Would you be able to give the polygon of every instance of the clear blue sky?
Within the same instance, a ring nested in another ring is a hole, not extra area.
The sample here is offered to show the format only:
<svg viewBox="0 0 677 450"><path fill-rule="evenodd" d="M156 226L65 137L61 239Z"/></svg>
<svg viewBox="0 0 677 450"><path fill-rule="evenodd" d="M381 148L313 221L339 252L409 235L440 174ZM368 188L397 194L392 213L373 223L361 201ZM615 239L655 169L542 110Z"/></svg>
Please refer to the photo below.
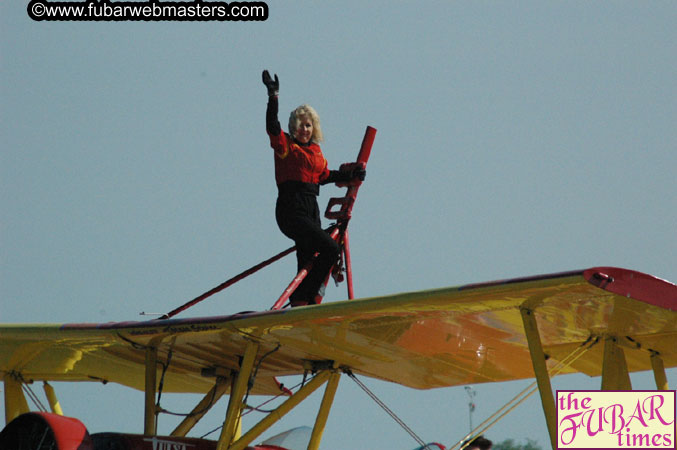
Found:
<svg viewBox="0 0 677 450"><path fill-rule="evenodd" d="M279 74L281 123L296 105L310 102L320 113L326 139L323 148L332 168L354 159L367 124L379 129L365 182L350 225L356 296L372 296L604 265L621 266L677 282L677 197L674 190L677 161L677 3L670 1L634 2L540 1L339 2L269 1L269 19L264 22L35 22L27 16L25 0L0 3L1 118L0 322L102 322L140 319L138 312L165 312L291 244L275 226L273 163L264 128L266 93L260 77L263 68ZM449 445L468 431L468 398L463 387L424 392L363 380L422 437ZM416 444L347 378L342 379L322 448L413 448ZM57 385L65 412L82 418L91 431L142 431L142 393L93 384L86 387ZM296 267L292 256L277 265L192 309L184 318L270 308ZM540 403L535 396L486 436L494 440L531 438L548 447ZM476 425L529 383L476 385ZM313 422L316 397L270 433ZM556 379L555 388L597 388L600 380L577 376ZM195 431L199 435L222 423L226 403L215 409ZM345 299L345 287L330 287L326 302ZM636 388L653 388L651 375L632 376ZM196 400L172 399L178 410L190 410ZM168 433L177 421L163 418L159 430ZM319 203L343 191L327 186ZM667 372L672 388L677 384L677 370Z"/></svg>

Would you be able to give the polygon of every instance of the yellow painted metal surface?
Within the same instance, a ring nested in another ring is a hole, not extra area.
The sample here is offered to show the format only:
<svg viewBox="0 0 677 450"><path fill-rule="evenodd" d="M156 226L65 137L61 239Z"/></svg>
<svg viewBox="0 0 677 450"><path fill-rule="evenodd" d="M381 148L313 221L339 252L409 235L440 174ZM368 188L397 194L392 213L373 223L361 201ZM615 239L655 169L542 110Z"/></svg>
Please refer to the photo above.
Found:
<svg viewBox="0 0 677 450"><path fill-rule="evenodd" d="M171 432L171 436L185 437L189 431L194 427L211 408L225 393L229 385L230 380L219 377L214 386L204 397L184 420Z"/></svg>
<svg viewBox="0 0 677 450"><path fill-rule="evenodd" d="M20 373L25 380L109 381L144 390L145 347L158 341L158 363L166 362L170 351L172 356L164 384L165 392L206 392L214 386L215 379L206 374L216 371L237 370L248 341L254 338L260 345L259 355L275 350L261 364L252 394L275 394L280 392L272 376L303 374L305 361L333 361L355 373L422 389L535 377L519 308L523 303L533 310L549 368L592 336L617 336L630 372L651 369L650 352L659 354L665 367L677 367L677 312L595 287L578 274L464 288L450 288L359 300L337 302L288 310L208 318L105 324L62 325L0 325L0 370L3 377L10 373ZM593 376L601 375L604 345L597 345L563 373L578 371Z"/></svg>
<svg viewBox="0 0 677 450"><path fill-rule="evenodd" d="M328 418L331 406L338 387L340 376L340 372L333 372L330 376L324 393L322 402L319 409L308 446L308 450L319 450L321 441Z"/></svg>
<svg viewBox="0 0 677 450"><path fill-rule="evenodd" d="M155 397L157 386L157 350L156 346L146 347L145 366L145 386L144 391L145 395L144 408L144 435L156 435L156 410Z"/></svg>
<svg viewBox="0 0 677 450"><path fill-rule="evenodd" d="M602 378L601 389L606 391L611 390L631 390L632 388L625 358L624 350L617 344L618 338L614 336L609 336L604 338L604 355L602 363Z"/></svg>
<svg viewBox="0 0 677 450"><path fill-rule="evenodd" d="M248 430L244 435L230 446L227 450L244 450L250 443L278 421L321 386L332 376L331 372L326 370L317 374L307 383L275 409L269 413L255 425Z"/></svg>
<svg viewBox="0 0 677 450"><path fill-rule="evenodd" d="M64 414L53 387L45 381L43 387L47 399L51 409L52 413L57 414L63 416Z"/></svg>
<svg viewBox="0 0 677 450"><path fill-rule="evenodd" d="M241 366L237 375L234 381L234 385L229 400L226 416L217 445L217 450L226 450L239 432L243 402L243 398L245 394L259 348L258 344L248 340Z"/></svg>
<svg viewBox="0 0 677 450"><path fill-rule="evenodd" d="M25 397L23 393L21 383L14 377L10 375L6 375L3 380L4 382L4 395L5 417L5 423L7 424L20 415L30 411Z"/></svg>
<svg viewBox="0 0 677 450"><path fill-rule="evenodd" d="M659 390L669 390L669 387L662 359L656 354L651 354L651 363L654 374L654 378L656 383L656 388Z"/></svg>
<svg viewBox="0 0 677 450"><path fill-rule="evenodd" d="M520 311L522 315L525 333L527 339L535 375L538 386L552 448L554 450L557 448L557 439L556 434L557 422L555 402L547 367L545 355L542 348L542 344L538 327L533 310L524 306Z"/></svg>

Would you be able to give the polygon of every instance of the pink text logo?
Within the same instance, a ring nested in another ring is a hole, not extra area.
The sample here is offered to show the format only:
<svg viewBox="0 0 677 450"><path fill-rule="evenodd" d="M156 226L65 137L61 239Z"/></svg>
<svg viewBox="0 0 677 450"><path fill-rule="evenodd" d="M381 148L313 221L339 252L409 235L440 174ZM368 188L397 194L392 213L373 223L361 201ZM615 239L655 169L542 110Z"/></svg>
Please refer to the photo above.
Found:
<svg viewBox="0 0 677 450"><path fill-rule="evenodd" d="M676 441L675 404L675 391L557 391L557 425L558 449L674 449Z"/></svg>

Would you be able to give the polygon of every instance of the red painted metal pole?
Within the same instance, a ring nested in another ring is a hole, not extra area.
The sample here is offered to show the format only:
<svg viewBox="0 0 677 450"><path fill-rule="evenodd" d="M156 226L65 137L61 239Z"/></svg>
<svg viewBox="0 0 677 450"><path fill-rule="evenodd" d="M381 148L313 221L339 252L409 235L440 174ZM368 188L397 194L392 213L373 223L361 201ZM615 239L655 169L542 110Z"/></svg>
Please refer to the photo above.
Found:
<svg viewBox="0 0 677 450"><path fill-rule="evenodd" d="M346 222L350 219L353 206L360 186L362 182L358 180L346 183L348 188L345 196L338 198L331 198L325 211L325 217L331 220L336 220L340 222ZM365 168L375 139L376 129L368 126L365 133L357 159L356 163ZM335 206L341 206L338 211L331 209Z"/></svg>
<svg viewBox="0 0 677 450"><path fill-rule="evenodd" d="M350 252L348 231L347 227L344 232L343 238L344 248L344 261L346 273L346 277L348 297L351 301L354 297L351 261Z"/></svg>
<svg viewBox="0 0 677 450"><path fill-rule="evenodd" d="M215 294L223 290L244 278L271 264L296 250L296 247L294 246L256 265L233 277L212 289L202 294L190 301L180 306L158 318L158 320L168 319L198 303Z"/></svg>
<svg viewBox="0 0 677 450"><path fill-rule="evenodd" d="M366 132L361 145L360 151L358 155L357 162L362 163L362 162L366 163L368 161L373 144L377 130L371 126L367 126Z"/></svg>
<svg viewBox="0 0 677 450"><path fill-rule="evenodd" d="M311 269L314 261L315 257L309 262L302 268L283 292L270 310L278 310L282 308L291 295L301 283L305 278Z"/></svg>
<svg viewBox="0 0 677 450"><path fill-rule="evenodd" d="M297 274L272 307L271 310L278 310L282 308L291 295L307 275L311 269L315 259L318 254L317 252L311 261L308 262ZM340 234L338 228L334 228L330 234L330 237L335 240L338 240Z"/></svg>
<svg viewBox="0 0 677 450"><path fill-rule="evenodd" d="M345 196L340 198L331 198L327 206L325 213L325 217L329 219L335 219L342 230L346 272L348 295L348 299L353 299L354 295L352 275L352 271L348 233L348 223L351 218L352 210L359 188L363 182L357 181L349 185ZM369 158L377 130L369 125L366 130L356 162L365 168ZM331 209L335 206L341 206L338 211Z"/></svg>

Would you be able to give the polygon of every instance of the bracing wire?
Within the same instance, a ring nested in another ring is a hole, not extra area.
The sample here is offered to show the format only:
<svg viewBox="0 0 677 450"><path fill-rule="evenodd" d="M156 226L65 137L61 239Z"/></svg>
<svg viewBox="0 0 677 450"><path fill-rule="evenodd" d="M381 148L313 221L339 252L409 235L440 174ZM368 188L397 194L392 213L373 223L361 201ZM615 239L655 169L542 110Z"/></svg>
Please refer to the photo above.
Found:
<svg viewBox="0 0 677 450"><path fill-rule="evenodd" d="M181 413L168 410L161 407L160 402L165 375L171 361L172 355L171 348L167 357L167 362L163 364L163 370L160 379L158 397L156 405L157 409L157 414L164 414L182 417L189 417L202 414L210 409L213 405L215 400L216 394L215 389L212 393L211 399L205 407L201 410L188 413ZM276 347L265 354L260 358L256 366L250 381L248 384L248 389L243 403L247 411L241 414L242 417L252 411L270 412L259 408L283 395L281 393L264 402L260 406L253 407L245 405L259 369L263 361L269 356L279 350L280 343ZM222 428L222 425L202 436L204 437ZM300 383L291 389L294 389L302 384Z"/></svg>
<svg viewBox="0 0 677 450"><path fill-rule="evenodd" d="M28 385L24 382L23 381L22 386L22 387L24 391L31 400L37 409L43 412L47 412L47 409L42 403L38 397Z"/></svg>
<svg viewBox="0 0 677 450"><path fill-rule="evenodd" d="M251 377L250 377L245 397L244 398L243 402L245 405L247 401L250 394L250 392L254 385L254 383L261 365L264 360L272 354L278 351L282 344L278 343L276 347L263 355L259 360L255 367Z"/></svg>
<svg viewBox="0 0 677 450"><path fill-rule="evenodd" d="M537 383L538 382L534 381L504 405L488 418L476 427L463 439L452 446L448 450L462 450L469 444L473 437L484 433L538 390ZM549 376L553 376L558 374L567 367L571 365L591 348L598 343L599 338L593 338L591 335L587 340L577 347L568 355L561 360L553 367L548 372Z"/></svg>
<svg viewBox="0 0 677 450"><path fill-rule="evenodd" d="M23 377L20 373L16 373L12 372L11 375L18 381L20 381L22 389L25 393L31 400L36 408L37 409L44 412L48 412L46 408L42 403L37 395L33 392L28 383Z"/></svg>
<svg viewBox="0 0 677 450"><path fill-rule="evenodd" d="M171 362L173 351L171 345L168 351L166 363L162 363L162 371L158 387L158 392L156 405L159 409L160 405L160 402L164 386L165 376Z"/></svg>
<svg viewBox="0 0 677 450"><path fill-rule="evenodd" d="M275 400L284 394L281 393L267 400L255 407L250 406L246 405L243 407L248 410L243 412L239 416L242 417L254 411L267 413L271 411L268 411L260 409L263 406ZM221 425L201 436L200 439L203 439L224 427ZM304 382L300 382L288 390L292 391L301 386Z"/></svg>
<svg viewBox="0 0 677 450"><path fill-rule="evenodd" d="M268 413L273 410L265 410L261 408L267 404L287 394L280 393L275 396L267 400L256 406L250 406L245 404L244 407L248 410L241 414L242 417L254 411L259 412ZM298 383L289 389L291 391L300 387L303 385L303 381Z"/></svg>
<svg viewBox="0 0 677 450"><path fill-rule="evenodd" d="M393 418L393 420L405 430L420 446L425 447L426 445L424 441L400 418L383 402L365 385L358 379L355 376L352 372L346 371L346 374L371 398L388 414Z"/></svg>

